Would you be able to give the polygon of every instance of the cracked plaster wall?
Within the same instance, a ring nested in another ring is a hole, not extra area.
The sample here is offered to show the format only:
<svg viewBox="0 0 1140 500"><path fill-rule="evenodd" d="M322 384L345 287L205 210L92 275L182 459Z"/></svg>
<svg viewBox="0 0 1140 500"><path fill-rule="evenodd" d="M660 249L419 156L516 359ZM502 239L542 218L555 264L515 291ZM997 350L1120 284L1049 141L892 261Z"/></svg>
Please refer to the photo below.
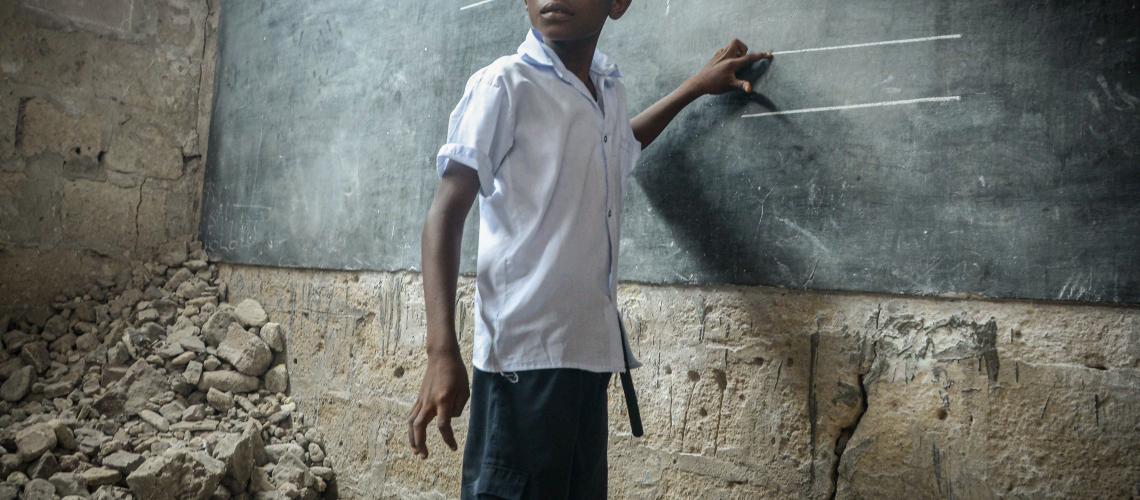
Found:
<svg viewBox="0 0 1140 500"><path fill-rule="evenodd" d="M1140 309L1057 303L916 298L883 295L800 291L761 287L677 287L624 284L618 297L630 325L631 343L645 366L634 371L647 436L631 438L617 379L610 389L610 489L613 498L1130 498L1140 493L1140 360ZM221 265L232 300L256 297L287 330L292 394L327 436L329 456L337 469L341 493L348 498L450 498L458 496L460 454L448 451L435 433L428 441L432 454L425 463L406 449L406 417L425 367L422 293L419 274L332 272ZM465 358L470 368L473 283L464 278L457 312ZM455 424L460 437L466 434L466 413Z"/></svg>
<svg viewBox="0 0 1140 500"><path fill-rule="evenodd" d="M64 0L14 0L0 2L0 277L0 313L25 311L48 302L61 291L89 286L99 279L110 279L134 260L146 259L169 241L190 239L197 233L213 76L217 16L216 0L105 0L77 2Z"/></svg>

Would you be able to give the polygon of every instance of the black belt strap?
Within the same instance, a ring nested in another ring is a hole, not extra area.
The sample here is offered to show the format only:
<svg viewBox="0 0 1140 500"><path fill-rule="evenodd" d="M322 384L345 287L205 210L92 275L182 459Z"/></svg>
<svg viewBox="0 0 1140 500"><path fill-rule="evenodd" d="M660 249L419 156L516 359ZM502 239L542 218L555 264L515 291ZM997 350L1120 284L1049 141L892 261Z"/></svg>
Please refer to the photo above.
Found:
<svg viewBox="0 0 1140 500"><path fill-rule="evenodd" d="M634 387L629 365L629 357L625 339L626 335L621 317L619 315L619 328L622 335L621 343L623 351L623 358L625 365L625 371L620 373L620 378L628 411L630 421L632 436L639 437L643 436L643 428L638 405L636 393Z"/></svg>

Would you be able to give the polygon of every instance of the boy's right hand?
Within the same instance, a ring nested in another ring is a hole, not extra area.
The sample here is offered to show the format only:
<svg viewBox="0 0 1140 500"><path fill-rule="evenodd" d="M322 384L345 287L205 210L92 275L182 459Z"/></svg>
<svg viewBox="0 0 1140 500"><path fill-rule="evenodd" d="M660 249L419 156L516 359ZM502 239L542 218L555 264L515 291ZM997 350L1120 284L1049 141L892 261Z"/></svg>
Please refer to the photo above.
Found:
<svg viewBox="0 0 1140 500"><path fill-rule="evenodd" d="M433 418L437 418L437 427L445 443L454 451L458 448L451 425L451 418L460 417L470 395L467 371L458 352L428 355L428 363L417 399L412 407L408 422L408 433L409 443L415 453L425 460L429 454L426 445L426 428Z"/></svg>
<svg viewBox="0 0 1140 500"><path fill-rule="evenodd" d="M752 92L752 83L736 77L736 71L749 64L762 59L773 60L772 52L757 52L749 53L746 45L738 39L734 39L724 47L718 50L707 64L696 74L685 83L696 95L719 94L738 89L748 93Z"/></svg>

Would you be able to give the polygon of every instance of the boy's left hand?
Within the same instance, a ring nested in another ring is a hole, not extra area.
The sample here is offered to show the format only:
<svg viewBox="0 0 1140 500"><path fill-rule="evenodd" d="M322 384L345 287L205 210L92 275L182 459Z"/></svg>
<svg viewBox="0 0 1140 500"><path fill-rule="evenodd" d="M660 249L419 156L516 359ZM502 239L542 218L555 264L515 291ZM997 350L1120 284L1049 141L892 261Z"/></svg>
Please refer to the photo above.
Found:
<svg viewBox="0 0 1140 500"><path fill-rule="evenodd" d="M746 45L738 39L733 39L728 45L718 50L711 60L695 75L685 82L696 95L711 94L720 94L737 89L749 93L753 90L751 82L738 79L735 73L746 65L762 59L772 60L773 56L770 52L761 52L749 53Z"/></svg>

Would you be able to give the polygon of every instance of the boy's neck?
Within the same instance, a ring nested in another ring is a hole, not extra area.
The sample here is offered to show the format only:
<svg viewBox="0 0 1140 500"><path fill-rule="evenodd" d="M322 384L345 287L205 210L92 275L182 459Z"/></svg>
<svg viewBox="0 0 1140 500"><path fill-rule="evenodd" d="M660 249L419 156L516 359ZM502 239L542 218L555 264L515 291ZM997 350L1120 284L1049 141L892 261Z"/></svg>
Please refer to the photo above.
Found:
<svg viewBox="0 0 1140 500"><path fill-rule="evenodd" d="M599 38L599 33L588 37L577 40L567 41L547 41L547 45L555 52L565 67L576 76L594 93L594 87L592 81L589 77L589 72Z"/></svg>

